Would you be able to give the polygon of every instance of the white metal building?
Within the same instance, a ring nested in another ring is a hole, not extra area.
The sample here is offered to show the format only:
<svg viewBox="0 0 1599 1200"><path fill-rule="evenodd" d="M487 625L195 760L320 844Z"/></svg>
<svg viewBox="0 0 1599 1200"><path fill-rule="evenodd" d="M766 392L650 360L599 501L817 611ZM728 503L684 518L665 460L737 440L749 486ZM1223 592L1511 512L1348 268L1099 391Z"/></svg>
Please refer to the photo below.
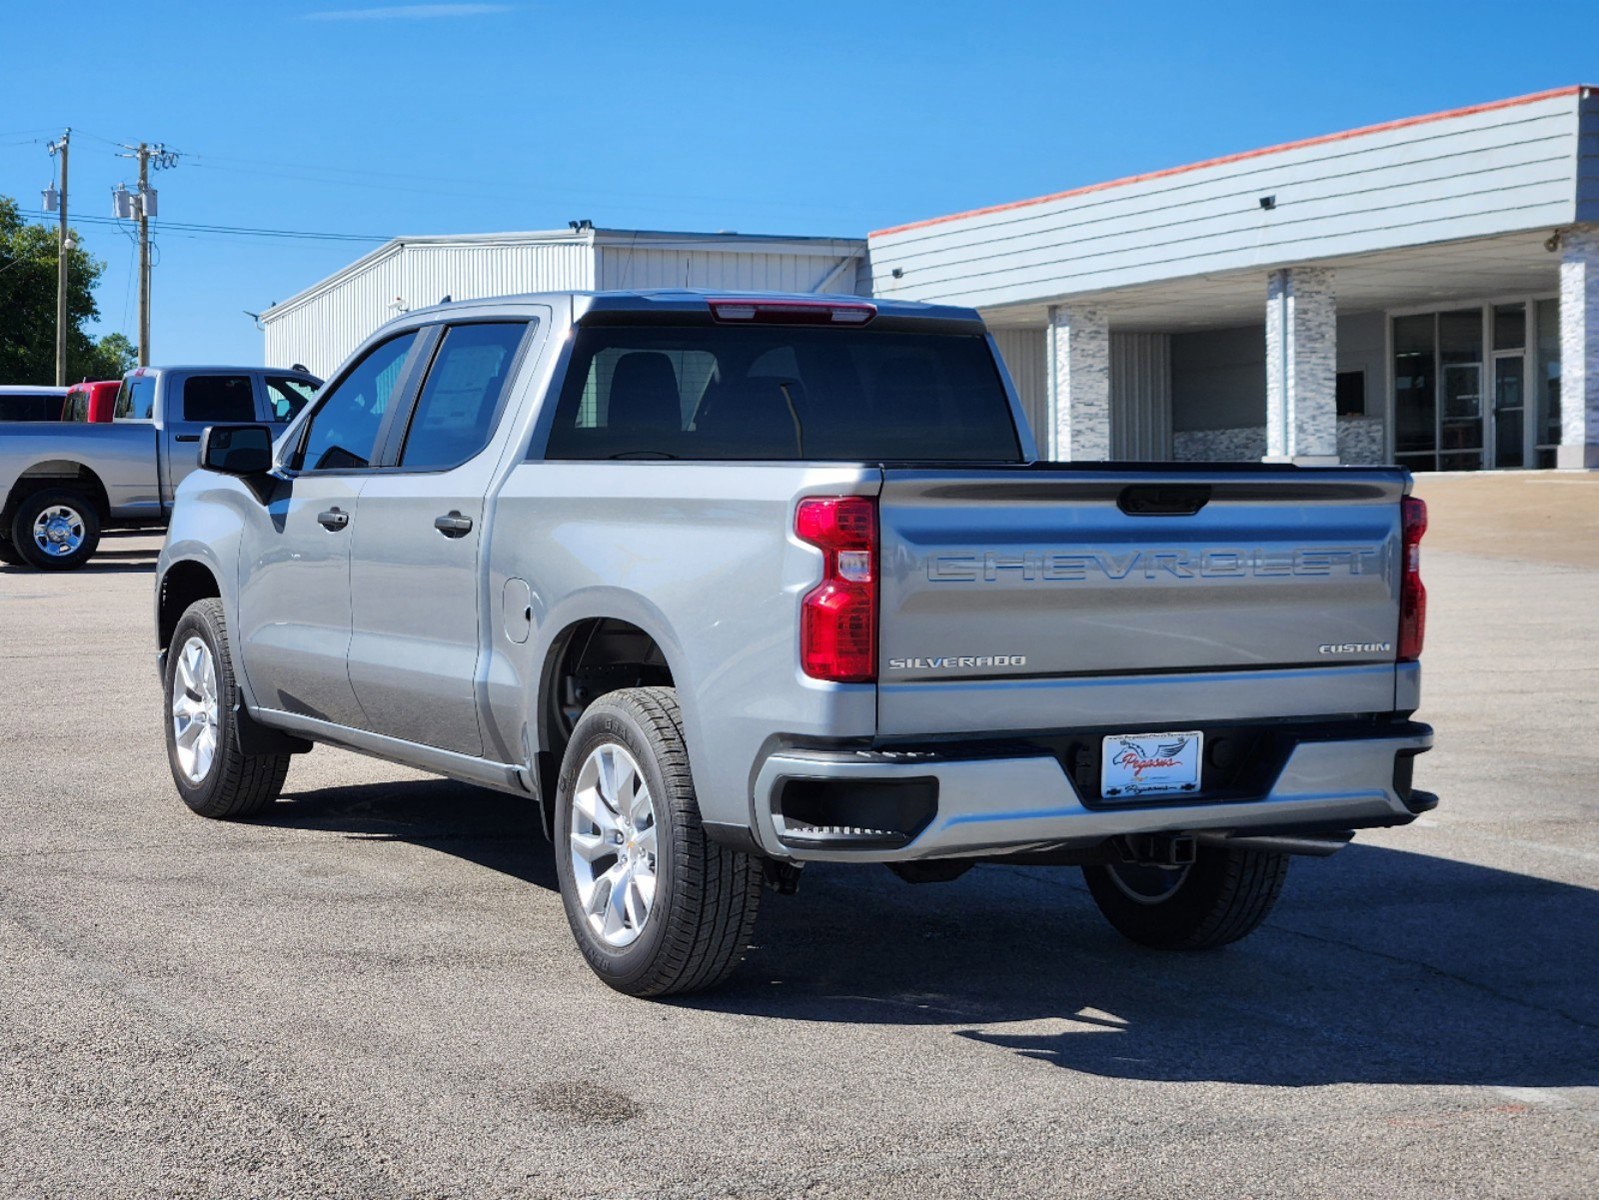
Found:
<svg viewBox="0 0 1599 1200"><path fill-rule="evenodd" d="M1290 459L1307 462L1397 461L1417 470L1537 466L1599 467L1599 94L1589 87L1570 87L1326 136L884 230L869 236L872 291L879 295L973 305L994 328L1043 445L1057 459Z"/></svg>
<svg viewBox="0 0 1599 1200"><path fill-rule="evenodd" d="M571 231L411 237L394 239L262 315L267 363L301 363L319 375L327 375L377 327L401 312L437 303L447 296L455 300L540 291L645 288L691 288L859 294L865 283L865 240L750 235L674 233L583 228Z"/></svg>

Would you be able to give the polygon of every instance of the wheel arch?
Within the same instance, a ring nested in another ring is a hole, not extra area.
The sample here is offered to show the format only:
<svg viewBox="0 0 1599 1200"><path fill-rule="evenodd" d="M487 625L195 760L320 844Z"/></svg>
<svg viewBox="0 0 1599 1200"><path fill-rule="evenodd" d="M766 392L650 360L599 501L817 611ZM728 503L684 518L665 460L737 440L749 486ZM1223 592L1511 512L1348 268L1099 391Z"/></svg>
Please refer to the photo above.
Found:
<svg viewBox="0 0 1599 1200"><path fill-rule="evenodd" d="M82 490L95 505L102 525L110 520L110 506L108 492L98 474L85 464L69 459L51 459L34 463L17 476L0 509L0 527L7 527L17 508L30 496L40 491L57 487L76 487Z"/></svg>
<svg viewBox="0 0 1599 1200"><path fill-rule="evenodd" d="M569 619L548 642L540 669L535 710L537 740L534 761L546 833L553 824L553 800L561 762L570 733L581 711L602 695L630 687L661 686L679 688L679 705L683 701L676 645L637 619L640 614L618 615L610 614Z"/></svg>
<svg viewBox="0 0 1599 1200"><path fill-rule="evenodd" d="M157 634L158 648L163 651L168 650L175 627L185 611L198 600L209 598L222 599L222 591L218 577L209 565L196 559L182 559L170 564L162 575L157 591Z"/></svg>

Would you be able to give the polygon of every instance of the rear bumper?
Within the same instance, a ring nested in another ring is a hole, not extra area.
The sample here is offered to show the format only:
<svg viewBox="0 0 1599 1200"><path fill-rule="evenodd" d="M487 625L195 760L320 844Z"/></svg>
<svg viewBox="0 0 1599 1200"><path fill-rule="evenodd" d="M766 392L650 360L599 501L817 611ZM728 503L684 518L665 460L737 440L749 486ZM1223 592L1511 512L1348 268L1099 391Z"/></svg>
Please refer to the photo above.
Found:
<svg viewBox="0 0 1599 1200"><path fill-rule="evenodd" d="M1043 753L956 757L922 752L783 749L766 758L755 780L755 835L762 851L774 857L799 861L909 861L929 858L997 855L1064 846L1090 846L1116 836L1159 833L1315 831L1407 824L1436 801L1410 788L1410 761L1431 746L1432 730L1415 722L1400 722L1380 735L1305 740L1292 747L1268 788L1254 797L1118 805L1083 796L1057 758ZM869 832L831 832L790 819L796 787L845 797L840 808L857 795L879 816L837 822L867 827ZM905 796L900 812L926 807L925 814L895 836L872 837L868 829L889 823L881 796Z"/></svg>

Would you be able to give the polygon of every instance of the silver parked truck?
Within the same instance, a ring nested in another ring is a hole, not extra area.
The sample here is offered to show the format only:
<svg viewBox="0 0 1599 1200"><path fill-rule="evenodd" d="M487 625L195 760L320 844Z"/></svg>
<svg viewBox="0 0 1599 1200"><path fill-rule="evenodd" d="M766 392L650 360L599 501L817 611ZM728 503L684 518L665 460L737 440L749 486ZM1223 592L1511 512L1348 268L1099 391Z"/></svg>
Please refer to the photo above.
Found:
<svg viewBox="0 0 1599 1200"><path fill-rule="evenodd" d="M176 487L196 466L201 432L212 423L261 422L283 427L302 408L321 382L302 369L216 366L138 367L125 375L119 388L112 422L93 424L50 420L0 425L0 562L46 570L68 570L83 566L93 556L104 528L160 526L166 522Z"/></svg>
<svg viewBox="0 0 1599 1200"><path fill-rule="evenodd" d="M605 983L636 996L693 991L726 979L749 941L763 889L791 892L809 861L885 864L909 883L944 882L983 862L1080 867L1105 917L1136 942L1176 949L1210 948L1245 936L1268 915L1295 854L1331 854L1360 829L1406 824L1437 801L1411 783L1432 731L1415 721L1425 597L1417 567L1425 513L1404 470L1041 462L991 339L972 310L858 299L655 292L539 295L441 306L405 315L370 337L283 433L257 424L208 428L198 470L180 486L158 572L157 621L169 759L179 794L196 813L223 819L259 815L278 797L292 756L325 742L527 798L554 843L561 895L578 947Z"/></svg>

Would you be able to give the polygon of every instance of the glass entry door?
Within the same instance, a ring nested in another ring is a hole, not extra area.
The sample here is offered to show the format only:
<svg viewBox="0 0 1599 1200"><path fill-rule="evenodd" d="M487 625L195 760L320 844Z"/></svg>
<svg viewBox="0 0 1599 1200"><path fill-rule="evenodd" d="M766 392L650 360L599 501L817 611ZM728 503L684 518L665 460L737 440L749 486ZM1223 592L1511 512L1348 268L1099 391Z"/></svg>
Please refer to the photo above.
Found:
<svg viewBox="0 0 1599 1200"><path fill-rule="evenodd" d="M1496 354L1493 360L1494 378L1494 466L1500 468L1518 468L1525 465L1524 435L1525 431L1525 356L1520 351Z"/></svg>
<svg viewBox="0 0 1599 1200"><path fill-rule="evenodd" d="M1392 324L1394 363L1394 441L1396 461L1414 471L1516 468L1527 465L1527 407L1526 304L1514 303L1396 317Z"/></svg>

